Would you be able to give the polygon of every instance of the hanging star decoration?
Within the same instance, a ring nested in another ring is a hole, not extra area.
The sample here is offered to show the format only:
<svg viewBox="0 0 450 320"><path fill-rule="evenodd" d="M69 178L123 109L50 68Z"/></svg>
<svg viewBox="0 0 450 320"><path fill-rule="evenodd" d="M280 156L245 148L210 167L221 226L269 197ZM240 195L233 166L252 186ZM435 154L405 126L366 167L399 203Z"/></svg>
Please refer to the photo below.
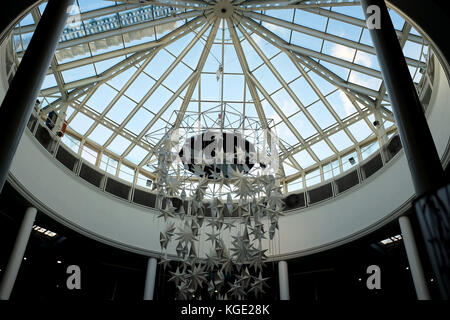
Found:
<svg viewBox="0 0 450 320"><path fill-rule="evenodd" d="M166 206L164 210L162 209L160 209L161 214L157 217L159 218L163 217L165 221L167 221L169 217L174 217L174 212L175 214L176 209L173 205L171 200L169 200L166 202Z"/></svg>
<svg viewBox="0 0 450 320"><path fill-rule="evenodd" d="M267 280L270 278L264 278L262 277L262 273L260 272L258 277L254 277L252 276L253 281L250 286L250 288L248 292L253 292L256 298L259 298L262 294L266 293L264 291L264 287L269 287L267 283Z"/></svg>
<svg viewBox="0 0 450 320"><path fill-rule="evenodd" d="M238 300L241 300L246 294L244 289L243 288L241 283L237 280L235 280L235 281L231 286L231 287L227 293L234 297Z"/></svg>
<svg viewBox="0 0 450 320"><path fill-rule="evenodd" d="M223 300L234 299L243 299L252 294L257 298L264 294L268 278L263 278L267 249L262 241L267 238L273 240L279 229L279 222L284 206L283 192L280 187L280 175L263 169L267 166L257 165L250 167L245 161L252 155L239 146L235 146L233 155L216 146L213 164L203 159L193 164L183 163L177 150L184 140L204 132L201 126L210 119L214 123L224 125L228 118L226 111L221 109L221 120L217 122L217 116L207 117L203 114L190 121L182 120L183 126L189 128L181 134L172 139L172 130L168 128L161 144L155 148L155 157L152 161L152 168L157 163L153 171L156 177L153 184L157 199L155 206L159 211L158 217L164 219L166 228L159 232L159 238L161 250L160 264L164 269L173 263L168 282L174 283L177 293L177 299L188 300L206 298L201 294L206 292L211 299ZM269 154L279 151L269 150L267 145L255 146L256 154ZM168 250L172 241L177 245L172 248L176 253L176 257L168 258ZM245 121L241 121L237 132L241 133L241 123L243 130L242 137L248 140L244 127ZM178 199L181 203L180 207L175 201L170 199ZM231 239L230 243L225 243L222 239ZM239 160L239 164L230 161Z"/></svg>
<svg viewBox="0 0 450 320"><path fill-rule="evenodd" d="M232 177L231 181L236 187L235 193L242 199L246 199L252 195L253 191L253 189L251 183L246 175L242 172L238 170L232 169Z"/></svg>
<svg viewBox="0 0 450 320"><path fill-rule="evenodd" d="M217 241L219 241L219 235L220 234L216 233L215 234L214 227L212 231L213 232L205 234L207 235L207 237L206 242L211 241L212 245L213 244Z"/></svg>
<svg viewBox="0 0 450 320"><path fill-rule="evenodd" d="M165 271L168 266L170 269L170 264L171 260L167 258L167 252L165 255L160 257L160 261L159 264L163 267L163 271L164 269Z"/></svg>
<svg viewBox="0 0 450 320"><path fill-rule="evenodd" d="M211 249L211 250L210 254L206 254L206 258L207 257L204 261L206 268L207 271L212 271L219 266L219 260L217 256L216 252Z"/></svg>
<svg viewBox="0 0 450 320"><path fill-rule="evenodd" d="M177 239L175 240L179 241L185 245L192 243L196 240L196 237L193 232L188 222L186 220L186 222L183 229L179 228L179 232L176 233L177 237Z"/></svg>
<svg viewBox="0 0 450 320"><path fill-rule="evenodd" d="M206 273L203 266L199 265L195 265L192 269L188 271L187 279L191 281L192 287L195 291L198 287L202 287L204 281L205 283L206 281L206 276L205 278Z"/></svg>
<svg viewBox="0 0 450 320"><path fill-rule="evenodd" d="M168 272L170 273L172 277L170 279L169 277L169 282L174 282L177 287L178 285L179 287L180 283L184 282L186 278L186 274L184 272L180 272L180 271L178 266L175 272Z"/></svg>

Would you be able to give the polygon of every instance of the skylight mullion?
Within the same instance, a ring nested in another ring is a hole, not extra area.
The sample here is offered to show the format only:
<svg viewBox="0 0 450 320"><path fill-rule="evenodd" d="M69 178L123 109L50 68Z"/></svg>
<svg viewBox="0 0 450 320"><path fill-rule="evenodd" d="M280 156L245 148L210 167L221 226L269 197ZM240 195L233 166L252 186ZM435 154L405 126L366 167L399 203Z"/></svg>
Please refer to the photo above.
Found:
<svg viewBox="0 0 450 320"><path fill-rule="evenodd" d="M198 77L199 71L194 71L190 76L183 84L175 93L158 112L145 128L142 130L138 137L141 141L142 140L144 136L153 126L161 117L164 113L170 106L181 94L188 86L190 84L196 79L198 80ZM139 167L141 167L146 164L146 163L150 158L153 154L154 153L151 153L145 158L143 160L139 165ZM128 151L129 152L127 149L124 153Z"/></svg>
<svg viewBox="0 0 450 320"><path fill-rule="evenodd" d="M206 43L199 60L197 67L197 72L196 77L200 77L208 57L211 50L212 45L216 37L220 24L219 18L216 18L213 26L211 30ZM195 79L190 85L187 92L182 105L174 125L175 129L180 124L186 110L189 104L197 84L198 80L199 79Z"/></svg>
<svg viewBox="0 0 450 320"><path fill-rule="evenodd" d="M243 19L247 25L251 25L250 29L253 28L256 34L263 38L270 43L278 47L282 47L289 50L293 51L303 56L312 57L346 68L357 71L382 80L382 76L380 71L363 66L352 63L345 60L312 50L288 43L272 32L266 28L257 24L256 22L244 16Z"/></svg>
<svg viewBox="0 0 450 320"><path fill-rule="evenodd" d="M277 79L282 85L289 95L297 105L303 112L307 118L312 124L316 130L323 136L323 132L321 128L314 119L309 113L297 96L282 77L270 61L255 42L249 37L247 33L239 23L237 26L241 32L247 39L247 40L265 63ZM334 152L338 152L337 151L334 146L325 138L326 142ZM289 57L289 52L284 51Z"/></svg>
<svg viewBox="0 0 450 320"><path fill-rule="evenodd" d="M189 104L197 84L206 61L211 49L212 44L215 38L220 24L218 19L216 17L214 24L210 33L206 44L200 57L198 62L196 71L189 77L166 104L160 109L158 113L142 131L137 138L142 139L144 136L156 122L170 106L181 93L189 86L187 93L185 97L176 121L173 127L177 127L181 121L185 111ZM153 153L151 153L145 157L139 165L141 167L150 159ZM127 149L124 153L126 157L127 152L132 151Z"/></svg>
<svg viewBox="0 0 450 320"><path fill-rule="evenodd" d="M147 4L152 5L169 7L185 9L200 10L206 9L207 8L209 4L206 2L198 0L178 0L174 3L170 1L158 0L129 0L126 2L132 3ZM117 1L115 0L106 0L109 1Z"/></svg>
<svg viewBox="0 0 450 320"><path fill-rule="evenodd" d="M192 66L188 65L186 62L182 61L181 60L181 64L182 64L188 68L193 72L195 71ZM164 50L174 58L176 59L177 57L177 55L175 55L167 49L165 48Z"/></svg>
<svg viewBox="0 0 450 320"><path fill-rule="evenodd" d="M248 64L246 59L240 42L238 38L232 21L227 19L227 24L229 28L231 37L233 41L234 47L242 70L244 74L245 81L246 82L253 100L253 102L258 114L258 116L264 129L268 129L268 122L261 104L261 100L259 98L255 87L253 82L250 77L250 72Z"/></svg>
<svg viewBox="0 0 450 320"><path fill-rule="evenodd" d="M102 32L79 38L58 43L57 50L66 48L103 39L120 35L122 35L127 32L137 31L153 27L162 25L170 22L174 22L185 19L190 18L196 18L204 14L201 12L190 11L190 12L180 14L174 17L171 16L128 26Z"/></svg>
<svg viewBox="0 0 450 320"><path fill-rule="evenodd" d="M137 63L148 57L152 53L137 53L132 56L106 70L102 73L100 77L91 77L92 82L82 83L77 81L78 85L74 90L69 93L67 100L69 102L73 100L76 97L81 95L88 90L95 89L99 87L103 83L123 72ZM46 107L42 109L42 111L48 113L54 110L57 110L59 105L65 100L61 98ZM41 93L45 92L47 90L43 90Z"/></svg>
<svg viewBox="0 0 450 320"><path fill-rule="evenodd" d="M103 121L108 113L124 94L132 84L135 80L156 55L158 53L153 53L152 55L148 57L144 63L138 68L122 88L115 96L108 105L102 112L95 123L88 129L88 133L91 134L95 129L99 123ZM107 147L108 143L107 145L105 142L104 147ZM109 144L110 143L109 139L108 138L107 142L109 141Z"/></svg>
<svg viewBox="0 0 450 320"><path fill-rule="evenodd" d="M321 8L303 8L307 12L312 13L326 17L331 18L335 20L348 23L359 27L366 28L366 21L364 20L353 17L333 11L326 10ZM422 45L424 39L420 36L409 34L408 36L408 40ZM396 30L398 36L401 37L401 31Z"/></svg>
<svg viewBox="0 0 450 320"><path fill-rule="evenodd" d="M300 67L299 71L301 72L309 84L313 89L333 116L337 121L344 129L345 133L349 136L353 143L357 143L357 141L351 132L345 126L344 128L343 122L339 116L331 105L314 82L306 72ZM347 90L343 90L337 83L332 83L344 92L353 104L360 115L367 121L367 116L363 116L365 115L356 103L352 95L348 94ZM296 64L297 65L298 61Z"/></svg>
<svg viewBox="0 0 450 320"><path fill-rule="evenodd" d="M227 24L229 28L230 35L233 41L234 47L240 63L242 71L244 72L245 83L247 84L250 93L253 100L253 104L256 110L262 126L264 129L268 129L268 122L263 108L262 107L261 100L257 92L254 81L251 79L251 75L247 61L242 48L241 43L239 40L232 21L227 19ZM291 161L296 168L301 171L302 169L294 158L288 154L288 156ZM287 150L286 149L280 140L280 146L283 150Z"/></svg>
<svg viewBox="0 0 450 320"><path fill-rule="evenodd" d="M106 127L113 132L119 134L126 139L130 141L130 146L135 146L137 145L149 151L152 150L152 146L148 142L138 139L132 134L126 131L120 131L118 125L110 120L106 119L102 119L102 125ZM83 106L78 107L77 113L81 113L94 120L96 120L97 116L95 112L88 109L83 105ZM105 152L115 155L120 160L121 156L109 150L104 146L101 146L99 152ZM87 135L82 135L84 141L88 140L91 141ZM97 143L94 144L98 145Z"/></svg>
<svg viewBox="0 0 450 320"><path fill-rule="evenodd" d="M324 135L328 137L338 132L343 129L345 129L354 124L362 120L362 116L358 113L356 113L351 116L345 119L345 122L341 125L337 123L324 130ZM320 136L314 136L307 139L304 144L300 143L299 144L288 149L293 155L294 155L312 145L321 141ZM372 112L368 109L363 111L368 117Z"/></svg>
<svg viewBox="0 0 450 320"><path fill-rule="evenodd" d="M191 24L196 25L204 22L206 18L200 17L201 18L196 18L185 24L184 25L163 37L162 39L167 39L164 41L161 40L161 44L156 47L149 53L142 53L144 54L137 53L107 70L101 74L108 75L111 71L112 73L111 77L115 76L125 70L125 68L121 70L117 73L114 73L115 69L125 64L130 63L134 57L140 57L138 60L142 59L142 56L149 55L155 51L165 47L166 46L177 40L181 37L185 36L185 31L190 28ZM74 90L74 91L69 94L69 99L74 96L79 95L83 91L89 90L93 88L99 84L97 83L95 84L91 84L88 86L83 86ZM43 110L48 113L53 110L56 110L62 99L59 99L50 105L44 108ZM109 80L108 76L103 82ZM92 80L100 80L96 78Z"/></svg>
<svg viewBox="0 0 450 320"><path fill-rule="evenodd" d="M70 124L75 117L80 111L80 110L92 96L95 92L98 87L99 86L93 87L83 99L81 102L78 102L78 100L75 100L67 103L74 108L74 111L70 117L66 120L67 122L67 126L70 126Z"/></svg>
<svg viewBox="0 0 450 320"><path fill-rule="evenodd" d="M351 152L356 150L356 148L361 148L377 141L377 137L372 135L367 138L356 145L352 145L345 149L339 152L334 156L325 159L320 163L314 164L304 169L308 171L313 171L326 164L334 161L339 160L343 157L347 155ZM306 149L306 147L298 147L295 151L289 150L292 154L296 154ZM390 134L398 130L394 127L390 127L387 132ZM291 182L296 179L294 174L287 179ZM281 159L283 161L287 158L285 157ZM313 142L316 143L316 141Z"/></svg>
<svg viewBox="0 0 450 320"><path fill-rule="evenodd" d="M140 108L155 92L162 84L169 75L178 65L187 54L195 45L199 40L200 38L207 30L210 27L211 23L206 23L199 33L194 37L188 45L173 62L164 73L156 82L153 86L144 96L130 113L129 113L120 126L121 129L123 129L137 112ZM104 146L108 146L112 142L115 137L114 133L107 141ZM143 70L141 67L137 75L132 82L134 82L136 78ZM153 56L153 57L157 56L157 53ZM150 62L148 60L147 64Z"/></svg>
<svg viewBox="0 0 450 320"><path fill-rule="evenodd" d="M275 10L307 8L334 7L354 5L358 5L361 3L357 0L339 1L334 2L329 0L314 0L310 1L304 0L297 4L299 1L292 0L288 0L284 1L280 0L281 1L245 1L240 4L241 8L239 9L244 11L259 10ZM280 5L284 3L286 5Z"/></svg>
<svg viewBox="0 0 450 320"><path fill-rule="evenodd" d="M296 128L294 127L290 121L283 112L278 105L270 96L258 80L251 74L249 74L249 77L254 84L263 95L271 106L272 106L275 111L282 119L284 123L291 131L294 135L301 143L305 143L305 139L301 136ZM309 152L312 157L315 161L320 162L319 158L318 158L312 150L307 151Z"/></svg>
<svg viewBox="0 0 450 320"><path fill-rule="evenodd" d="M339 44L365 52L372 54L376 54L375 50L373 47L341 37L333 35L328 33L303 26L293 23L277 18L266 15L253 12L245 12L244 16L255 19L263 21L283 28L295 31L318 38L324 40Z"/></svg>

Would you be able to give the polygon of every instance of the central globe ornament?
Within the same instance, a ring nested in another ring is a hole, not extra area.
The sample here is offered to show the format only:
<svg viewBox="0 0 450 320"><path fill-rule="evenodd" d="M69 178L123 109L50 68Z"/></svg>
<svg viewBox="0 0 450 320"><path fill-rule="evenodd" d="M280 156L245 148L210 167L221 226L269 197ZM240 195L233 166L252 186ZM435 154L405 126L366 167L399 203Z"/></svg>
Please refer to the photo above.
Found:
<svg viewBox="0 0 450 320"><path fill-rule="evenodd" d="M207 176L212 179L217 175L221 175L226 178L230 178L234 169L247 175L257 162L257 156L254 144L246 139L239 133L214 130L206 130L205 132L191 137L186 140L182 149L178 154L189 171L201 177ZM263 168L266 164L260 163Z"/></svg>

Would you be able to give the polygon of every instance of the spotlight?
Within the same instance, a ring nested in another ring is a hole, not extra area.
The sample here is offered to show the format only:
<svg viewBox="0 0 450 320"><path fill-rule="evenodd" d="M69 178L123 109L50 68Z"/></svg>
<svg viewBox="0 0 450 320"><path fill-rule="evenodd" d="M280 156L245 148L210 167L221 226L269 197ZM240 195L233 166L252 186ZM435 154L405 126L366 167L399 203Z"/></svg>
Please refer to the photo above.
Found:
<svg viewBox="0 0 450 320"><path fill-rule="evenodd" d="M348 159L351 165L355 165L356 162L354 158L352 157Z"/></svg>

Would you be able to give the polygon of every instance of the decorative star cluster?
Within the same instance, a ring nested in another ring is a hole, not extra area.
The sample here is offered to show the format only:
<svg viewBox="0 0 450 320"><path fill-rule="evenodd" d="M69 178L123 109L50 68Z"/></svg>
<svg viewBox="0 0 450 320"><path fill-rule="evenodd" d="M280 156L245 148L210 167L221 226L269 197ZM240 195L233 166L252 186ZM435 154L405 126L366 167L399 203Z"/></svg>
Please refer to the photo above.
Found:
<svg viewBox="0 0 450 320"><path fill-rule="evenodd" d="M158 178L155 184L159 216L166 224L165 231L160 233L161 265L170 270L170 280L177 289L177 299L188 300L199 298L202 293L207 293L211 298L220 300L237 299L245 299L251 295L259 298L264 294L268 278L263 277L267 250L262 248L262 239L273 239L279 226L278 221L284 206L283 198L278 177L273 175L252 174L234 167L227 169L227 176L221 170L208 176L201 173L203 169L201 165L180 175L180 169L175 175L173 148L179 143L173 139L173 135L167 134L157 150L157 163L155 173ZM198 254L199 247L210 246L210 251L202 259ZM232 242L227 246L221 238L224 233L231 234ZM167 252L173 242L177 257L168 258ZM199 231L203 227L207 231L200 236ZM216 190L222 190L216 196ZM171 263L177 267L174 271ZM241 157L245 156L241 149Z"/></svg>

